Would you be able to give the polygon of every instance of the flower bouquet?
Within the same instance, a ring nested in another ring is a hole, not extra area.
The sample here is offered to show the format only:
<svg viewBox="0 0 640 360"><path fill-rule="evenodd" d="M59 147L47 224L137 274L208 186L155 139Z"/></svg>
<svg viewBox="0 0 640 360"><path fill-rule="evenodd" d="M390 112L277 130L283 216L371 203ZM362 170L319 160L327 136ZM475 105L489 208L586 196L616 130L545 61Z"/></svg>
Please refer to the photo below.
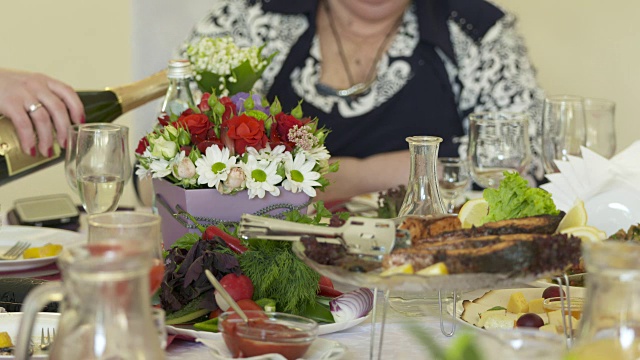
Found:
<svg viewBox="0 0 640 360"><path fill-rule="evenodd" d="M212 92L205 92L197 105L176 116L161 116L154 130L141 139L136 150L138 164L137 175L142 178L149 176L153 177L156 194L176 190L171 188L210 190L226 197L222 200L204 200L204 194L192 195L207 208L200 210L184 209L197 216L205 216L220 220L237 221L242 213L252 213L276 203L291 203L290 194L302 194L307 199L294 201L299 207L330 183L324 175L338 170L338 164L329 164L330 155L323 143L329 131L318 126L318 120L303 115L300 103L288 113L284 112L277 98L270 102L265 98L249 91L217 96L214 92L229 94L234 84L253 85L272 57L263 59L255 49L248 51L226 50L226 64L218 56L221 51L213 51L219 64L213 74L210 64L200 58L205 52L196 52L191 59L200 78L199 84L201 88L213 86ZM205 48L208 43L213 49L232 48L228 39L202 39L196 48ZM184 208L187 201L168 199ZM251 199L252 204L245 208L240 200ZM225 210L215 216L215 207ZM217 77L219 81L212 85L210 80ZM264 203L265 199L273 199L273 203ZM165 183L155 181L161 178Z"/></svg>

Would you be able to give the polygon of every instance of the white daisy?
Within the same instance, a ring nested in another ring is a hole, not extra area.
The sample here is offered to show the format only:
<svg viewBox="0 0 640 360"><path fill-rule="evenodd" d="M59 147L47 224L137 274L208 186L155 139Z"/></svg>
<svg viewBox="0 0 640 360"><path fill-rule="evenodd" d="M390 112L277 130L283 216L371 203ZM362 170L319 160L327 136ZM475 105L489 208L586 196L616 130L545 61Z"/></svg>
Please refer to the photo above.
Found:
<svg viewBox="0 0 640 360"><path fill-rule="evenodd" d="M324 145L310 149L309 151L303 150L301 151L306 155L307 159L311 159L317 162L323 160L327 160L331 157L329 152Z"/></svg>
<svg viewBox="0 0 640 360"><path fill-rule="evenodd" d="M284 160L285 156L285 151L286 147L283 145L279 145L272 149L271 150L270 144L267 143L265 148L261 149L259 151L252 147L247 147L247 152L252 155L258 160L276 161L278 162Z"/></svg>
<svg viewBox="0 0 640 360"><path fill-rule="evenodd" d="M313 159L306 159L304 153L298 153L294 160L290 154L284 162L286 178L283 182L283 187L291 192L296 193L302 190L308 195L312 197L316 196L316 191L313 186L320 186L321 184L315 180L319 179L320 175L318 172L312 171L316 163Z"/></svg>
<svg viewBox="0 0 640 360"><path fill-rule="evenodd" d="M150 171L153 173L152 178L162 178L172 173L171 166L171 162L163 158L156 158L151 160L149 167Z"/></svg>
<svg viewBox="0 0 640 360"><path fill-rule="evenodd" d="M212 145L206 149L206 154L196 161L196 171L198 175L198 184L207 184L208 187L214 187L219 188L220 182L226 180L231 169L236 163L236 156L229 156L229 150L225 147L221 151L217 145Z"/></svg>
<svg viewBox="0 0 640 360"><path fill-rule="evenodd" d="M282 181L282 177L276 173L278 165L278 161L269 162L264 160L258 161L256 157L250 154L244 167L246 178L246 184L249 194L250 200L256 196L260 198L264 198L265 192L269 192L272 196L279 196L280 192L279 188L276 185Z"/></svg>

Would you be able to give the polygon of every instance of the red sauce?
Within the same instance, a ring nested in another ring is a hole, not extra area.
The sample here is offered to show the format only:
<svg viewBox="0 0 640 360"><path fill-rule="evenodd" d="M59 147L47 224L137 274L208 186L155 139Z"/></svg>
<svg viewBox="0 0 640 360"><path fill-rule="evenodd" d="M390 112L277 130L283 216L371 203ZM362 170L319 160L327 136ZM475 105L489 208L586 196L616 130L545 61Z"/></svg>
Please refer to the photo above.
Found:
<svg viewBox="0 0 640 360"><path fill-rule="evenodd" d="M307 333L303 331L301 332L292 327L275 323L263 318L255 318L250 320L246 326L243 322L233 321L223 321L223 338L233 357L237 358L257 356L272 353L277 353L283 356L289 360L294 360L300 358L306 353L313 340L306 341L302 339L309 337ZM300 339L299 342L295 342L296 337Z"/></svg>

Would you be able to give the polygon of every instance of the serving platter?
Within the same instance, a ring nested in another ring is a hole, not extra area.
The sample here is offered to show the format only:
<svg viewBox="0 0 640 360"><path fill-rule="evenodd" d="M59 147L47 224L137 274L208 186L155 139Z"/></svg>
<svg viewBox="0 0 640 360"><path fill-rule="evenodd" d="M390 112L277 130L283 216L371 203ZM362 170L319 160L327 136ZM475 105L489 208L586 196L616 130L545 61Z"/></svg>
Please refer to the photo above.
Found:
<svg viewBox="0 0 640 360"><path fill-rule="evenodd" d="M339 266L322 265L307 257L305 253L305 246L300 242L293 242L292 247L293 252L311 268L337 282L359 287L376 288L380 290L390 290L410 292L439 291L468 291L486 288L497 288L512 287L516 285L536 280L541 276L503 273L475 273L440 275L431 275L427 276L401 273L388 276L381 276L382 268L365 272L350 271Z"/></svg>
<svg viewBox="0 0 640 360"><path fill-rule="evenodd" d="M179 335L194 339L201 338L199 339L222 340L222 334L218 332L201 331L194 329L192 325L175 325L177 326L167 325L166 327L168 334L175 335ZM318 328L318 335L323 335L342 331L357 326L369 318L370 314L356 319L338 323L324 324L320 324Z"/></svg>
<svg viewBox="0 0 640 360"><path fill-rule="evenodd" d="M508 289L485 290L480 292L471 293L467 294L467 300L460 300L458 304L456 318L462 323L480 331L492 331L477 326L479 319L479 314L492 308L498 306L506 308L508 304L510 296L516 292L521 292L527 301L542 297L543 288L514 288ZM587 291L583 288L573 287L569 291L570 297L584 297ZM547 287L554 285L548 283Z"/></svg>

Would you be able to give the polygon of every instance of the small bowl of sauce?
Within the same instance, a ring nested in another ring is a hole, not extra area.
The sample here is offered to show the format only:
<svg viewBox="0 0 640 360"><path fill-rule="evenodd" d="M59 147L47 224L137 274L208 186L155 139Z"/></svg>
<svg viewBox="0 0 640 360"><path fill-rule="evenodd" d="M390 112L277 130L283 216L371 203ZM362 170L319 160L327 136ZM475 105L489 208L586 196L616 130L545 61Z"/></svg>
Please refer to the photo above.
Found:
<svg viewBox="0 0 640 360"><path fill-rule="evenodd" d="M318 331L318 324L313 320L290 314L275 312L266 312L254 310L245 312L249 320L246 324L234 311L222 313L219 317L220 330L226 345L234 358L250 357L274 353L279 354L290 360L294 360L302 357L317 337Z"/></svg>

